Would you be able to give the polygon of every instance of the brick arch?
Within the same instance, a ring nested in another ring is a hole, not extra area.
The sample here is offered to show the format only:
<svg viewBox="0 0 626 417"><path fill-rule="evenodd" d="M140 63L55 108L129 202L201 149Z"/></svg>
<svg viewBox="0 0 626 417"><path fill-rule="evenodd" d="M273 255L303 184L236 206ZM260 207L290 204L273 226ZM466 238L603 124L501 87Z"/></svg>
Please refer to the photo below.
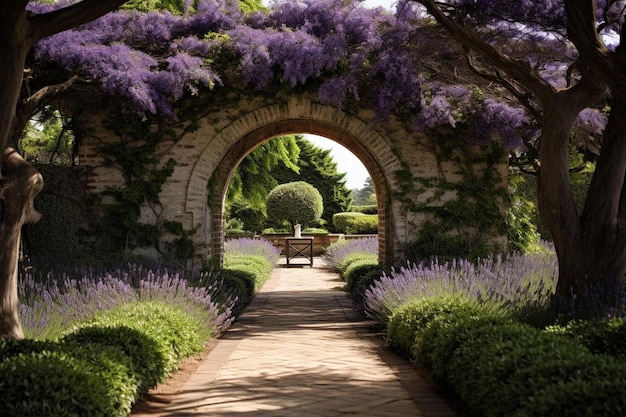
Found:
<svg viewBox="0 0 626 417"><path fill-rule="evenodd" d="M394 226L391 199L391 181L393 174L401 165L386 138L361 119L334 108L300 98L293 99L285 105L270 105L261 107L244 114L222 128L213 137L203 136L202 148L198 149L200 137L190 138L200 152L190 176L185 199L185 211L191 215L194 227L203 231L196 234L196 243L206 245L210 255L222 261L224 240L223 211L226 188L235 169L247 154L263 142L280 135L308 133L326 137L343 145L359 158L370 174L377 194L379 217L379 258L382 263L392 264L394 254L393 235Z"/></svg>

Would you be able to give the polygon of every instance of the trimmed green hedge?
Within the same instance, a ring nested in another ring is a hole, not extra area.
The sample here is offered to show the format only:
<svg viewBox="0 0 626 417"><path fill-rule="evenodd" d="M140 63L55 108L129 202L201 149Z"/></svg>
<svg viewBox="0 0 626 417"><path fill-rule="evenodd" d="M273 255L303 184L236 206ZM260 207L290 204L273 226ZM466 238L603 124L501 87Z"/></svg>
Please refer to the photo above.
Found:
<svg viewBox="0 0 626 417"><path fill-rule="evenodd" d="M386 337L391 346L432 371L434 380L452 389L466 406L470 415L491 416L607 416L626 415L626 364L610 356L594 354L576 340L516 322L500 311L483 304L454 295L446 295L411 302L400 306L391 316ZM620 331L610 331L611 335Z"/></svg>
<svg viewBox="0 0 626 417"><path fill-rule="evenodd" d="M582 320L573 321L564 326L553 326L548 328L547 331L573 338L586 347L593 353L604 354L623 358L626 357L626 320L619 318L606 318L608 319Z"/></svg>
<svg viewBox="0 0 626 417"><path fill-rule="evenodd" d="M375 203L371 205L360 205L352 206L350 207L350 211L355 212L357 212L365 214L378 214L378 207Z"/></svg>
<svg viewBox="0 0 626 417"><path fill-rule="evenodd" d="M212 337L214 329L201 325L200 320L181 308L154 301L141 301L103 311L72 329L58 341L48 341L0 339L0 399L3 404L0 408L0 417L29 416L42 417L90 416L115 417L128 415L135 401L176 369L181 360L203 349L205 341ZM239 309L243 308L269 277L274 266L267 256L227 255L225 262L229 269L222 270L223 296L227 299L233 296L241 297Z"/></svg>
<svg viewBox="0 0 626 417"><path fill-rule="evenodd" d="M176 369L181 360L201 350L204 346L203 331L194 317L181 309L155 302L142 302L124 305L114 309L105 311L74 329L58 342L25 340L16 341L0 339L0 397L5 405L0 409L0 416L124 416L128 414L134 401Z"/></svg>
<svg viewBox="0 0 626 417"><path fill-rule="evenodd" d="M373 270L382 272L376 256L371 256L371 257L355 259L355 260L347 265L342 274L342 277L347 285L347 290L354 295L355 290L360 279L366 274Z"/></svg>
<svg viewBox="0 0 626 417"><path fill-rule="evenodd" d="M62 351L45 351L37 353L23 354L9 358L0 363L0 396L3 401L0 416L31 416L35 417L48 416L52 417L71 416L125 416L130 410L130 403L115 407L118 398L112 398L109 386L116 384L128 386L132 384L122 382L98 375L95 368L87 361L75 357ZM104 358L104 354L98 354L99 358Z"/></svg>
<svg viewBox="0 0 626 417"><path fill-rule="evenodd" d="M224 268L219 272L222 279L223 291L227 295L238 298L233 309L235 315L239 314L252 300L255 294L265 283L270 278L272 271L275 266L264 255L255 255L241 254L233 255L231 254L226 256L224 263Z"/></svg>
<svg viewBox="0 0 626 417"><path fill-rule="evenodd" d="M353 297L359 302L362 303L363 298L367 289L373 285L375 281L379 280L385 271L387 269L380 265L377 265L376 268L373 268L368 271L364 272L361 276L357 277L353 286L352 293Z"/></svg>
<svg viewBox="0 0 626 417"><path fill-rule="evenodd" d="M338 232L349 234L376 234L378 231L378 214L365 214L358 212L345 212L343 213L336 213L333 217L333 225Z"/></svg>

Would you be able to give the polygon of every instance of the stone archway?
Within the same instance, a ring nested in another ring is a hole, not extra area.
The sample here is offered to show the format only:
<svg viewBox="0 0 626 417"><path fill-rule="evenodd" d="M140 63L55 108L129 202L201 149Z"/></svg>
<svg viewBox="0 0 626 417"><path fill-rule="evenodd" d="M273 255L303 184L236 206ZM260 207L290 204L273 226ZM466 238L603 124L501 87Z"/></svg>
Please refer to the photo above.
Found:
<svg viewBox="0 0 626 417"><path fill-rule="evenodd" d="M209 254L221 260L224 241L223 219L224 197L231 175L244 157L254 148L265 141L277 136L295 133L312 133L329 138L345 146L360 159L370 174L375 187L379 208L379 260L384 263L392 263L394 256L394 244L392 239L394 226L390 186L394 171L401 166L386 138L364 121L335 108L322 105L301 98L292 100L286 105L273 104L256 109L239 117L206 142L191 173L185 200L185 211L191 215L194 227L203 232L196 234L196 244L206 244ZM189 138L197 145L198 139Z"/></svg>

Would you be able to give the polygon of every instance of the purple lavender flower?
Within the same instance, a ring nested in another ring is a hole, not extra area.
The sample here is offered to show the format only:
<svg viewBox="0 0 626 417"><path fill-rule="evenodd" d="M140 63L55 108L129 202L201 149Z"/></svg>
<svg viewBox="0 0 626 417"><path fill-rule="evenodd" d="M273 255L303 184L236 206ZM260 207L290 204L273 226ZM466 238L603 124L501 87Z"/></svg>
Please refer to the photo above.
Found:
<svg viewBox="0 0 626 417"><path fill-rule="evenodd" d="M373 255L378 255L378 237L370 237L372 238L342 239L330 245L326 250L323 256L330 266L336 269L340 268L346 258L351 255L358 253Z"/></svg>
<svg viewBox="0 0 626 417"><path fill-rule="evenodd" d="M366 313L381 324L385 325L392 312L401 305L412 300L447 294L459 294L483 303L487 303L513 311L531 304L548 306L553 293L557 267L555 256L548 254L534 254L532 255L511 255L507 257L491 257L476 264L466 260L461 260L440 264L434 261L429 264L422 263L418 264L410 263L381 276L365 293L364 304Z"/></svg>
<svg viewBox="0 0 626 417"><path fill-rule="evenodd" d="M263 239L245 238L237 238L233 239L228 239L225 243L225 253L229 256L261 256L267 260L270 265L274 265L278 262L280 255L280 249L277 248L268 241Z"/></svg>
<svg viewBox="0 0 626 417"><path fill-rule="evenodd" d="M59 337L72 326L93 317L97 312L110 309L120 305L136 302L145 299L162 301L182 308L197 317L205 326L207 333L215 335L229 327L233 319L232 310L235 301L219 295L220 279L218 275L205 274L202 278L203 287L196 287L191 285L178 274L158 271L154 272L138 266L133 266L112 272L93 276L88 270L80 279L74 279L65 274L58 279L50 274L46 282L37 282L32 275L26 275L20 281L19 290L21 303L18 310L27 337L42 339L51 339ZM213 299L220 299L223 303L218 305Z"/></svg>

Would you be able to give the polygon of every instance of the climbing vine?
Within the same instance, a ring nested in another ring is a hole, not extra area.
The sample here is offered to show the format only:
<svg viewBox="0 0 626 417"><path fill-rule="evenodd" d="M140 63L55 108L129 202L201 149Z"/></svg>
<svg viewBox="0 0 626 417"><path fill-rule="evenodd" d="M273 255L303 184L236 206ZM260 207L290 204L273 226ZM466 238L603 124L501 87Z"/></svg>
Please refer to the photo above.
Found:
<svg viewBox="0 0 626 417"><path fill-rule="evenodd" d="M509 197L505 179L502 174L501 169L506 157L506 151L496 143L479 146L468 146L466 142L461 142L464 135L464 125L456 128L440 128L429 137L430 151L436 155L440 175L423 178L413 175L407 163L395 173L398 186L393 198L399 201L407 219L418 218L422 220L408 220L414 228L420 230L419 235L405 246L405 256L409 259L423 259L433 257L441 259L449 259L461 257L473 259L486 256L491 253L504 250L506 245L494 243L494 237L507 235L507 219L505 210ZM446 178L444 164L451 164L455 171L449 174L454 175L454 180Z"/></svg>
<svg viewBox="0 0 626 417"><path fill-rule="evenodd" d="M138 247L154 247L167 258L179 260L189 259L194 256L193 244L191 238L196 230L184 230L181 223L159 220L162 210L159 196L165 183L174 171L176 162L171 158L159 166L160 157L157 152L157 147L171 132L168 127L132 120L138 116L124 111L108 116L108 129L116 135L117 140L101 143L100 151L106 157L104 165L117 167L124 179L122 186L107 190L93 197L91 205L97 214L91 222L90 231L107 250L115 252L131 250ZM141 210L146 207L151 209L156 220L153 224L141 222ZM164 245L159 244L164 234L170 235L170 241Z"/></svg>

